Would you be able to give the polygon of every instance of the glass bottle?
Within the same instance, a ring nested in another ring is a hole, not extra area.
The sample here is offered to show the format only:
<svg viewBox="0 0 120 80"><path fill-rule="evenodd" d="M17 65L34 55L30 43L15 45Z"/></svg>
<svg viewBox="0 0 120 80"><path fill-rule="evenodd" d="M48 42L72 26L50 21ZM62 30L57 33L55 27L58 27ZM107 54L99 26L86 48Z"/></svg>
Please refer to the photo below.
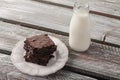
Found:
<svg viewBox="0 0 120 80"><path fill-rule="evenodd" d="M90 30L91 26L89 12L89 8L88 4L82 4L78 2L77 1L74 5L73 14L70 24L69 35L69 44L72 49L76 51L85 51L89 48L91 40L90 37Z"/></svg>

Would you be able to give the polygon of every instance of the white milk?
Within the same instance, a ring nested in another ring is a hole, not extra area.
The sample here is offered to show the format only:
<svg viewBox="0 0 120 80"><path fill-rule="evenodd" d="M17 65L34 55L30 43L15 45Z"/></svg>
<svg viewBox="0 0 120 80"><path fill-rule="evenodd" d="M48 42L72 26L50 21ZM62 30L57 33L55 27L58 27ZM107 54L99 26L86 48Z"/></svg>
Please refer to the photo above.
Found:
<svg viewBox="0 0 120 80"><path fill-rule="evenodd" d="M69 44L72 49L76 51L85 51L89 48L91 40L90 39L90 22L89 13L89 9L83 8L82 7L78 9L75 9L70 23L69 38Z"/></svg>

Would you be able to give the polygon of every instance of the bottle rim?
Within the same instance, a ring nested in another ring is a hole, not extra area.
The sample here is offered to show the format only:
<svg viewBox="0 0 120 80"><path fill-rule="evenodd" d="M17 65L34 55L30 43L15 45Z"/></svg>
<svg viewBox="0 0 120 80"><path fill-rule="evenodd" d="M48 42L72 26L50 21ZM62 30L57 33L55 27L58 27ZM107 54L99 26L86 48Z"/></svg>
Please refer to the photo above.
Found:
<svg viewBox="0 0 120 80"><path fill-rule="evenodd" d="M89 9L89 5L90 4L86 3L75 2L74 4L74 8L78 8L76 9L82 8Z"/></svg>
<svg viewBox="0 0 120 80"><path fill-rule="evenodd" d="M73 12L76 13L76 11L80 11L81 8L86 9L84 10L88 11L89 14L89 5L90 4L86 3L75 2L74 5Z"/></svg>

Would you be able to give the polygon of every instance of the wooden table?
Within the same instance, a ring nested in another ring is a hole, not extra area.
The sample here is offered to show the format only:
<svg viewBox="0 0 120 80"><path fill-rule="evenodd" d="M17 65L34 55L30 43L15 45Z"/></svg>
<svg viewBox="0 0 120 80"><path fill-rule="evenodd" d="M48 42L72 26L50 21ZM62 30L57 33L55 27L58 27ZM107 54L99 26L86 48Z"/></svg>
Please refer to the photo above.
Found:
<svg viewBox="0 0 120 80"><path fill-rule="evenodd" d="M112 0L112 2L108 2L108 0L91 0L90 5L90 15L92 20L94 24L93 29L91 32L92 42L90 48L85 52L76 52L70 49L68 43L68 37L69 25L72 14L72 10L74 2L74 0L33 0L35 1L23 0L19 1L15 0L8 1L0 0L0 79L3 80L56 80L120 80L120 1L118 0ZM52 35L59 38L60 39L66 44L69 49L69 59L65 67L61 70L54 74L44 77L35 77L24 74L15 68L10 60L10 56L12 48L13 48L18 41L32 34L46 34L44 33Z"/></svg>

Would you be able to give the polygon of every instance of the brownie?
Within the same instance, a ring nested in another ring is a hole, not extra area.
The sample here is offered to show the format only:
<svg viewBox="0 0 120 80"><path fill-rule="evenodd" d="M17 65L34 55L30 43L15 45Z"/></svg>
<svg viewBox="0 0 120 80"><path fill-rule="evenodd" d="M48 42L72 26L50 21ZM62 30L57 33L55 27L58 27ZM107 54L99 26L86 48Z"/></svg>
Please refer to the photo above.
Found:
<svg viewBox="0 0 120 80"><path fill-rule="evenodd" d="M53 54L56 50L57 48L57 47L53 41L51 40L47 34L43 35L39 35L33 36L29 38L27 38L24 42L24 48L26 51L26 53L24 57L25 59L25 61L35 63L37 64L46 66L50 59L54 57Z"/></svg>

